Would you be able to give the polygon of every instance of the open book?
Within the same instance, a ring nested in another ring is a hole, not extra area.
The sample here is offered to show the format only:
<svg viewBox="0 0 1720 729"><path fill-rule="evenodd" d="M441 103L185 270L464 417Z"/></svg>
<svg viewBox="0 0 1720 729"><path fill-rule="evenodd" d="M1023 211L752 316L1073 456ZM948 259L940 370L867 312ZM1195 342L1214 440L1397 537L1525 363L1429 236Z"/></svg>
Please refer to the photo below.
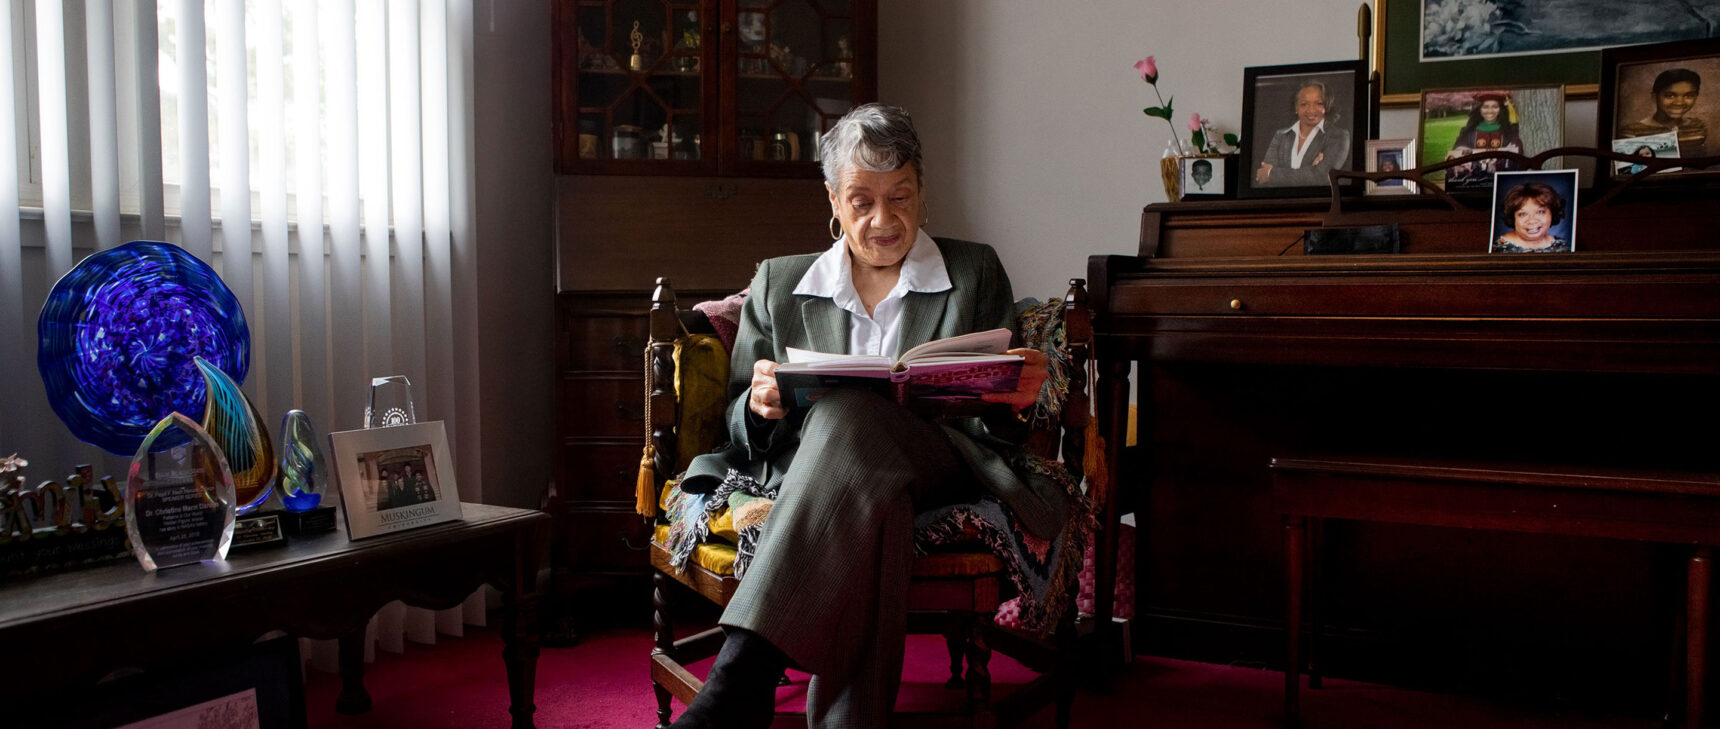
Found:
<svg viewBox="0 0 1720 729"><path fill-rule="evenodd" d="M913 399L975 399L982 393L1014 391L1024 362L1020 355L1006 354L1011 338L1011 331L1001 328L936 340L913 347L895 360L882 356L829 354L788 347L788 360L775 370L785 409L793 410L811 405L827 388L854 386L869 387L901 404Z"/></svg>

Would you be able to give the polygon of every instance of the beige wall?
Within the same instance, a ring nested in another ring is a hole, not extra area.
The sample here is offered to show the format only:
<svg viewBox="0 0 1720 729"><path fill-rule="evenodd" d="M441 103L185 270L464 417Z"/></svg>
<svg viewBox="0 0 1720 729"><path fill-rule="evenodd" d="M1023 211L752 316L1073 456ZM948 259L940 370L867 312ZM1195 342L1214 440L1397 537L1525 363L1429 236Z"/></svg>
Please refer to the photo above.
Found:
<svg viewBox="0 0 1720 729"><path fill-rule="evenodd" d="M1137 243L1141 206L1166 199L1156 167L1171 130L1163 121L1140 113L1158 101L1131 66L1149 53L1157 58L1162 93L1173 94L1179 135L1186 139L1187 114L1197 111L1228 132L1240 125L1243 68L1355 58L1358 3L1351 0L1205 0L1198 2L1114 0L880 0L880 97L913 112L925 145L931 215L930 232L993 243L1011 272L1017 296L1060 296L1069 277L1085 275L1086 257L1095 254L1133 254ZM1578 102L1567 111L1567 140L1592 144L1594 102ZM1383 137L1414 136L1415 111L1389 109L1382 116Z"/></svg>
<svg viewBox="0 0 1720 729"><path fill-rule="evenodd" d="M480 470L484 503L535 507L555 470L554 403L552 190L549 3L505 0L473 0L475 235L475 321L466 317L465 301L455 302L460 323L476 327L479 349L459 356L477 358L479 387L475 398L462 393L462 405L476 401L477 416L464 426L480 432Z"/></svg>

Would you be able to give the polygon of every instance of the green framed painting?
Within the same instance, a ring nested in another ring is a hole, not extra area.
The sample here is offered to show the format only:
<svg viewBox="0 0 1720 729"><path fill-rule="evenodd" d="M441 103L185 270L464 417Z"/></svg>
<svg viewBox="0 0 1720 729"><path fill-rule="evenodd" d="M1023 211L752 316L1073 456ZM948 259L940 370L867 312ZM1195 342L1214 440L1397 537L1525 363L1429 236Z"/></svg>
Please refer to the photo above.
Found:
<svg viewBox="0 0 1720 729"><path fill-rule="evenodd" d="M1500 85L1565 84L1568 98L1594 98L1598 90L1601 48L1706 36L1712 31L1654 3L1618 3L1614 0L1546 0L1534 4L1525 0L1375 0L1373 69L1379 73L1382 106L1417 106L1422 89ZM1606 23L1591 23L1594 17L1614 18ZM1424 19L1430 36L1423 38Z"/></svg>

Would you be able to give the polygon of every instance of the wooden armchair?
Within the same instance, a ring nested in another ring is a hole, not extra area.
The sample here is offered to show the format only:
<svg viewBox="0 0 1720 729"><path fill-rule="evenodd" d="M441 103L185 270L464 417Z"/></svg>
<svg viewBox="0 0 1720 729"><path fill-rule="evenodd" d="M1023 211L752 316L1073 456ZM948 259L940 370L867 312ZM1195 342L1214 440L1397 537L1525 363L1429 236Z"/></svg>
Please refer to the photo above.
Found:
<svg viewBox="0 0 1720 729"><path fill-rule="evenodd" d="M1076 656L1074 576L1069 577L1067 608L1048 638L999 626L992 619L1011 586L1002 560L977 543L971 550L921 555L915 561L910 585L908 629L910 634L943 634L948 645L951 675L945 687L964 692L935 713L897 714L893 726L1007 727L1023 722L1055 700L1057 727L1068 727L1075 692L1074 665ZM703 543L682 572L671 566L666 522L660 517L649 549L653 569L655 646L650 659L660 729L671 722L671 696L689 704L704 685L685 666L716 654L724 640L720 626L677 639L669 606L676 581L717 605L726 606L740 583L733 575L733 547ZM675 391L675 342L686 332L713 331L703 314L678 310L669 280L659 277L652 303L646 381L648 416L657 490L677 473L677 423L682 415ZM1085 367L1089 354L1091 326L1083 279L1073 279L1061 307L1070 357L1068 394L1058 422L1032 432L1027 447L1041 457L1056 458L1060 449L1068 471L1080 480L1089 408ZM995 648L1041 675L1003 697L992 697L989 658ZM778 725L790 716L796 725L803 725L803 715L778 712Z"/></svg>

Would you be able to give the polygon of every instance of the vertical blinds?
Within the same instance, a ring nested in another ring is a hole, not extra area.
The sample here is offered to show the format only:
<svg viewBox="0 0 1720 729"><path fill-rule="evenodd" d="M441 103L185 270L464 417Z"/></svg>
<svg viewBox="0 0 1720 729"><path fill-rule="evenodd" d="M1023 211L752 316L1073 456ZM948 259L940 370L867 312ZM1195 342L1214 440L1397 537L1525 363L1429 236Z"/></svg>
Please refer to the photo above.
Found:
<svg viewBox="0 0 1720 729"><path fill-rule="evenodd" d="M0 364L20 386L0 388L0 447L47 465L103 460L58 428L17 426L25 420L53 419L33 370L35 315L50 284L87 254L136 238L168 239L212 265L240 299L252 329L252 370L244 388L272 424L292 408L307 410L323 431L358 427L369 377L403 373L413 380L420 418L446 420L458 454L474 453L456 435L458 384L477 377L458 368L455 354L473 338L454 332L455 241L470 242L468 213L469 137L464 131L465 57L459 39L470 32L470 12L441 0L126 0L116 3L9 0L0 20L0 48L25 64L0 80L0 97L13 112L0 119Z"/></svg>
<svg viewBox="0 0 1720 729"><path fill-rule="evenodd" d="M122 461L73 440L52 414L35 371L35 317L52 282L88 254L140 237L177 243L216 269L241 301L252 330L252 365L245 389L273 429L289 409L305 409L322 432L358 428L370 377L403 373L413 381L419 418L446 420L468 500L476 497L476 445L458 437L457 423L478 413L454 394L476 390L475 358L455 356L475 345L475 337L454 327L456 283L455 260L471 261L469 227L470 133L465 121L471 14L465 3L440 0L133 0L102 1L6 0L0 13L0 50L12 63L0 85L0 166L0 393L0 456L17 451L42 468L41 479L81 462L123 477ZM431 617L406 614L406 628L422 641Z"/></svg>

